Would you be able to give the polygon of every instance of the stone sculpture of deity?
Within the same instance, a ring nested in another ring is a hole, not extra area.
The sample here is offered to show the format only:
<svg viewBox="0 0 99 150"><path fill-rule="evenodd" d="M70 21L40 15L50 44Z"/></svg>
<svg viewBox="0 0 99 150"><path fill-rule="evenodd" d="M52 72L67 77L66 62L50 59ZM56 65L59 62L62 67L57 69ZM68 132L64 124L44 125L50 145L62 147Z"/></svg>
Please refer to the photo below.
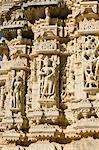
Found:
<svg viewBox="0 0 99 150"><path fill-rule="evenodd" d="M55 71L54 67L50 66L49 65L49 58L46 56L43 62L44 66L42 68L40 73L41 77L43 80L43 85L41 91L42 91L41 93L42 97L41 95L42 99L44 96L48 96L50 99L50 96L54 95L54 91L55 81Z"/></svg>
<svg viewBox="0 0 99 150"><path fill-rule="evenodd" d="M20 109L20 107L22 96L23 82L22 78L18 75L17 75L14 80L13 83L13 96L12 107L15 108Z"/></svg>

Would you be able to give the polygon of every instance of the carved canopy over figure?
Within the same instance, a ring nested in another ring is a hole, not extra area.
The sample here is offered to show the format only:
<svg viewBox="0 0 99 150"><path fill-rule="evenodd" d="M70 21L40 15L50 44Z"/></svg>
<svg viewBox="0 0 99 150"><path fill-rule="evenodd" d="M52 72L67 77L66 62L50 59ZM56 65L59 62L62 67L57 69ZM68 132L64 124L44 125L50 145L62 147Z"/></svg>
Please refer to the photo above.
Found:
<svg viewBox="0 0 99 150"><path fill-rule="evenodd" d="M49 66L49 58L46 56L43 62L44 64L44 65L41 70L40 74L42 79L43 79L43 86L41 90L42 90L41 94L43 95L41 96L43 99L44 96L48 96L51 97L49 96L54 95L54 91L55 81L55 71L54 67Z"/></svg>
<svg viewBox="0 0 99 150"><path fill-rule="evenodd" d="M13 96L12 107L14 108L18 108L19 110L21 102L22 98L22 92L23 86L23 82L22 78L18 75L17 75L14 80L13 83Z"/></svg>

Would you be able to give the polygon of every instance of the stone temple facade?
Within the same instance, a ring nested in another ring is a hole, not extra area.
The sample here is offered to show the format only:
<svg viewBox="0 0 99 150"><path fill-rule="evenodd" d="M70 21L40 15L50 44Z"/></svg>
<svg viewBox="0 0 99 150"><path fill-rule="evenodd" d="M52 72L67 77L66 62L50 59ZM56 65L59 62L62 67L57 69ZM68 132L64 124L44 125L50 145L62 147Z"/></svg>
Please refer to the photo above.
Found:
<svg viewBox="0 0 99 150"><path fill-rule="evenodd" d="M89 150L99 150L99 2L92 0L0 0L0 33L1 37L0 42L0 150Z"/></svg>

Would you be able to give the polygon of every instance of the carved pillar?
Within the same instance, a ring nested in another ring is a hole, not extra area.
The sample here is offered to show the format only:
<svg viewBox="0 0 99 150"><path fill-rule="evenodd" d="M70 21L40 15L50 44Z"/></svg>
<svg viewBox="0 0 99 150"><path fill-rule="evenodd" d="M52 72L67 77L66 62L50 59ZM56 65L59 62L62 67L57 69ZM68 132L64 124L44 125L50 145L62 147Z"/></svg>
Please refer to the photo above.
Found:
<svg viewBox="0 0 99 150"><path fill-rule="evenodd" d="M32 110L38 110L40 108L39 99L40 90L39 85L40 84L39 81L38 69L40 66L40 61L38 57L36 56L32 56L31 59L31 75L32 89Z"/></svg>
<svg viewBox="0 0 99 150"><path fill-rule="evenodd" d="M1 94L0 97L1 104L0 105L0 109L1 111L4 107L4 86L1 86L0 89Z"/></svg>

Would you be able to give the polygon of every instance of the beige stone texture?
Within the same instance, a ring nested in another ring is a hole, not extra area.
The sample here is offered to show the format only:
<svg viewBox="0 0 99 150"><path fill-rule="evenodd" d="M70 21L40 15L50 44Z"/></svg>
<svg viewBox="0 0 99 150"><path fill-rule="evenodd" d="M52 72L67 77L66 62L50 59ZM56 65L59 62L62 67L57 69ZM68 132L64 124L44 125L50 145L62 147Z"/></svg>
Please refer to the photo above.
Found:
<svg viewBox="0 0 99 150"><path fill-rule="evenodd" d="M99 150L99 1L89 0L4 0L0 1L0 150L89 150Z"/></svg>

